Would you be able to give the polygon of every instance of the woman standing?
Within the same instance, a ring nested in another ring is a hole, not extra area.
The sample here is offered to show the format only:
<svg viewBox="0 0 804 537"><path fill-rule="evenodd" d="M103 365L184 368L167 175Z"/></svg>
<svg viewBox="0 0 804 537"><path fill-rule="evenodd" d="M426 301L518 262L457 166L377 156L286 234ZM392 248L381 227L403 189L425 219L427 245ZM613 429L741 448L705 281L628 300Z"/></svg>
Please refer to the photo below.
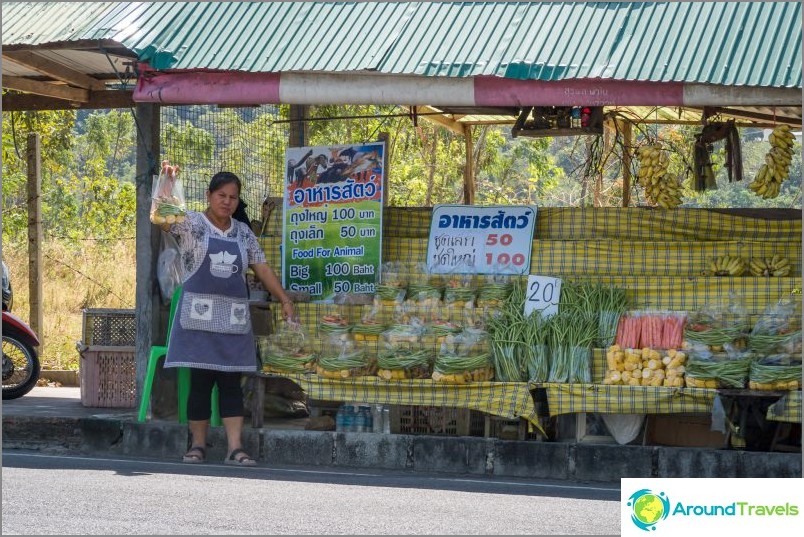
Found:
<svg viewBox="0 0 804 537"><path fill-rule="evenodd" d="M257 370L257 360L249 309L245 270L249 266L266 289L281 303L283 317L291 321L295 316L294 307L273 270L268 265L255 235L247 225L232 218L240 200L241 180L234 174L226 171L215 174L211 179L207 193L208 206L204 212L187 211L187 219L180 223L161 226L178 238L185 275L182 294L170 335L165 367L191 367L191 384L187 407L192 443L182 461L189 463L205 462L205 449L211 411L211 395L214 383L218 385L221 416L227 437L228 449L224 463L246 466L255 466L256 460L243 450L241 438L244 412L241 373Z"/></svg>

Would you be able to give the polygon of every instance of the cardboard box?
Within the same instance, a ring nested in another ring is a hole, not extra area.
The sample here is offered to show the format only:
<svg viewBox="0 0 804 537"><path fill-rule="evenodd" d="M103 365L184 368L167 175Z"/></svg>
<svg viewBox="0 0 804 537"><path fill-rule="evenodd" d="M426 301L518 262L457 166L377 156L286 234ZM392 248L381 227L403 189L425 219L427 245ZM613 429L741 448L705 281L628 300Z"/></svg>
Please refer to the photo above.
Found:
<svg viewBox="0 0 804 537"><path fill-rule="evenodd" d="M679 447L701 447L718 449L725 447L725 434L711 430L711 416L702 414L660 414L658 415L648 415L646 439L646 444Z"/></svg>

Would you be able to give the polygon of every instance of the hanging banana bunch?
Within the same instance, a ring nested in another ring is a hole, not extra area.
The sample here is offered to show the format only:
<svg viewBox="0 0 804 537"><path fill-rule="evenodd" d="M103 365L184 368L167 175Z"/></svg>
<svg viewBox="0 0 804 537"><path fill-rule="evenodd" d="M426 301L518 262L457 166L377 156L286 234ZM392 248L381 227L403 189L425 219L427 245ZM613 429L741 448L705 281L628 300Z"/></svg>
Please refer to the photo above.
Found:
<svg viewBox="0 0 804 537"><path fill-rule="evenodd" d="M779 277L788 276L791 271L791 267L790 260L777 254L771 257L761 258L752 258L749 263L749 270L752 275L766 277Z"/></svg>
<svg viewBox="0 0 804 537"><path fill-rule="evenodd" d="M669 158L659 142L638 148L636 156L640 166L637 175L637 182L644 187L646 198L653 204L666 209L676 207L681 204L681 197L682 183L679 177L668 174Z"/></svg>
<svg viewBox="0 0 804 537"><path fill-rule="evenodd" d="M772 132L769 138L771 148L765 157L765 163L760 168L753 182L749 184L749 188L764 199L776 198L780 192L782 182L788 178L793 152L792 148L795 138L788 125L783 124L776 127Z"/></svg>

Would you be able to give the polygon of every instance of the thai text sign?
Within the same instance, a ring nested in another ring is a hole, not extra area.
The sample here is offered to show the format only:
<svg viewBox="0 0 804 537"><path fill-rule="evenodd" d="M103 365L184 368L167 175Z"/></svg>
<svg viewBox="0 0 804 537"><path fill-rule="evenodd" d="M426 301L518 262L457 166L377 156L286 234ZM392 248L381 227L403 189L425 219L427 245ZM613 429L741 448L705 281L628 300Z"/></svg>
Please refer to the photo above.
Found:
<svg viewBox="0 0 804 537"><path fill-rule="evenodd" d="M477 273L484 274L502 272L513 274L528 274L530 267L530 260L536 217L536 208L531 206L493 206L437 205L433 210L426 261L429 271L435 273Z"/></svg>
<svg viewBox="0 0 804 537"><path fill-rule="evenodd" d="M282 254L282 281L285 289L309 292L313 301L332 302L337 294L373 294L379 277L381 258L381 235L382 227L384 142L344 146L287 148L286 159Z"/></svg>

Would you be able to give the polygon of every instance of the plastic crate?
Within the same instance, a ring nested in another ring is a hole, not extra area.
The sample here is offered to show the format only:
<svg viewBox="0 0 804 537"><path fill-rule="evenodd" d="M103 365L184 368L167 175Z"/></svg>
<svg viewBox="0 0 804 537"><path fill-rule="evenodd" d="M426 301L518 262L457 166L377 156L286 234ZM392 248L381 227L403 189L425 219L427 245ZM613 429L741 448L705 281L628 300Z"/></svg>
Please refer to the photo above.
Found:
<svg viewBox="0 0 804 537"><path fill-rule="evenodd" d="M80 362L79 370L80 380L80 392L82 405L88 407L110 407L131 408L136 406L136 369L135 346L116 347L112 346L79 346Z"/></svg>
<svg viewBox="0 0 804 537"><path fill-rule="evenodd" d="M394 434L415 434L445 436L483 436L484 430L484 422L483 413L466 408L425 406L397 405L391 405L389 413L390 425L390 432Z"/></svg>
<svg viewBox="0 0 804 537"><path fill-rule="evenodd" d="M82 342L88 346L134 346L136 337L136 319L135 310L131 309L83 309Z"/></svg>

